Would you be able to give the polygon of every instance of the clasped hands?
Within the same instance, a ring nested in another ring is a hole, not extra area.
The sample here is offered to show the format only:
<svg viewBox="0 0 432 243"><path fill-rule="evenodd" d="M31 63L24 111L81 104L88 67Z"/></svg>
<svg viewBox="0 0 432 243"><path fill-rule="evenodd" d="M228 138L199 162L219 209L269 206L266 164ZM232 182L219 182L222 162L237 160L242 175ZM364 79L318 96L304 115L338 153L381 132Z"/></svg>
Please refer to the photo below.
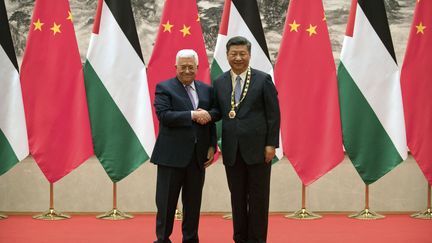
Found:
<svg viewBox="0 0 432 243"><path fill-rule="evenodd" d="M198 109L193 111L192 114L192 120L200 124L200 125L204 125L211 121L211 117L209 113L206 110L199 108Z"/></svg>

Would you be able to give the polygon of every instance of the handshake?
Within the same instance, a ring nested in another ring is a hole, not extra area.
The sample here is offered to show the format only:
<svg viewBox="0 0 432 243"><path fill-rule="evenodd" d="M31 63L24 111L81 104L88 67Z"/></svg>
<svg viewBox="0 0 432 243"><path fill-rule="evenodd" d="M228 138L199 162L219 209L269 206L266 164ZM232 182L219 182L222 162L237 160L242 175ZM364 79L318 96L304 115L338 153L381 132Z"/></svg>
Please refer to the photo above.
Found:
<svg viewBox="0 0 432 243"><path fill-rule="evenodd" d="M197 108L199 109L193 111L192 114L192 120L200 124L200 125L204 125L211 121L211 117L208 111L204 110L200 108Z"/></svg>

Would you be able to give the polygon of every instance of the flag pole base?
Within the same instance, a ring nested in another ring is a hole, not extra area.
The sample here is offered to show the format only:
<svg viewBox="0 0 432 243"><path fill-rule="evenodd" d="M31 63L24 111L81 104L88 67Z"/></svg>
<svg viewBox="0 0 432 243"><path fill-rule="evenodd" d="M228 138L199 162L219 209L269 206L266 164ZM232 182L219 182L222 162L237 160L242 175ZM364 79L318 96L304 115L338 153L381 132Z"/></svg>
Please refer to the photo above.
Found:
<svg viewBox="0 0 432 243"><path fill-rule="evenodd" d="M0 214L0 220L5 219L9 218L5 215Z"/></svg>
<svg viewBox="0 0 432 243"><path fill-rule="evenodd" d="M54 208L50 208L50 209L42 214L37 215L33 216L33 219L42 220L61 220L68 219L72 218L70 216L57 211Z"/></svg>
<svg viewBox="0 0 432 243"><path fill-rule="evenodd" d="M309 211L307 209L303 208L299 210L293 213L294 214L290 214L283 216L286 218L293 219L308 220L319 219L323 217L319 215Z"/></svg>
<svg viewBox="0 0 432 243"><path fill-rule="evenodd" d="M176 209L175 214L175 220L182 220L183 219L183 215L181 211L178 209Z"/></svg>
<svg viewBox="0 0 432 243"><path fill-rule="evenodd" d="M222 216L222 218L228 220L232 220L232 213L228 213L230 214L226 214Z"/></svg>
<svg viewBox="0 0 432 243"><path fill-rule="evenodd" d="M411 215L412 218L421 219L427 219L432 220L432 209L430 208L429 208L424 211L416 213Z"/></svg>
<svg viewBox="0 0 432 243"><path fill-rule="evenodd" d="M382 219L386 217L384 216L379 214L366 208L367 209L365 209L358 213L347 216L350 218L364 220L369 220Z"/></svg>
<svg viewBox="0 0 432 243"><path fill-rule="evenodd" d="M96 216L97 219L112 220L117 220L132 219L133 217L133 216L122 212L119 210L115 208L113 208L113 209L108 212L107 212L104 214Z"/></svg>

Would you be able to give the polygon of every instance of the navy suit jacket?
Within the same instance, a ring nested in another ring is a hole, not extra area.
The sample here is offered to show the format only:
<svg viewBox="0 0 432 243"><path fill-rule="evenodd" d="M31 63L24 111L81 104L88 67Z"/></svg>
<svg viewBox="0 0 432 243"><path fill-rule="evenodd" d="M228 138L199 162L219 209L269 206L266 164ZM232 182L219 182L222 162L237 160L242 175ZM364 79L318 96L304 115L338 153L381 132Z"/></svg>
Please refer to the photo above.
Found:
<svg viewBox="0 0 432 243"><path fill-rule="evenodd" d="M195 152L198 163L202 169L207 158L208 150L210 146L216 148L216 129L213 121L205 125L201 125L192 121L191 116L192 104L186 90L183 85L176 77L160 83L156 86L154 106L159 122L159 132L151 158L152 163L166 166L184 168L190 163ZM196 80L194 82L199 101L198 107L209 111L213 106L213 91L211 87L204 83Z"/></svg>
<svg viewBox="0 0 432 243"><path fill-rule="evenodd" d="M231 109L231 103L232 81L230 71L224 73L215 80L214 85L216 113L211 113L215 120L222 119L222 147L223 163L229 165L233 165L236 160L237 151L240 151L242 157L247 164L256 164L265 162L265 156L264 154L265 146L279 146L280 113L277 92L270 75L255 69L251 69L251 76L249 88L246 96L239 106L234 119L231 119L227 116Z"/></svg>

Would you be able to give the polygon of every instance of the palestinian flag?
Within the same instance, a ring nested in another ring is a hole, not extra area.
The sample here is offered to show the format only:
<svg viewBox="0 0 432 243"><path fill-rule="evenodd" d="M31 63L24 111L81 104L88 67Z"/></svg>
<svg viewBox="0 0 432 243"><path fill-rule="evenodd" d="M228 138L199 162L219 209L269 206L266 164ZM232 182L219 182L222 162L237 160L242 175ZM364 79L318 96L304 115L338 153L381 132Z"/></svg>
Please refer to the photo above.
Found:
<svg viewBox="0 0 432 243"><path fill-rule="evenodd" d="M94 26L84 69L87 98L95 153L113 182L118 182L127 176L148 159L152 152L155 140L150 99L147 82L146 69L141 51L131 6L130 0L99 0Z"/></svg>
<svg viewBox="0 0 432 243"><path fill-rule="evenodd" d="M4 0L0 0L0 72L1 76L0 81L0 175L4 174L18 162L26 157L29 154L25 119L18 68L17 62L8 23L8 19L6 10Z"/></svg>
<svg viewBox="0 0 432 243"><path fill-rule="evenodd" d="M425 1L417 1L409 38L404 61L401 73L401 82L406 122L407 138L408 146L412 154L425 176L429 184L432 185L432 103L431 95L432 93L432 77L430 67L432 60L432 1L423 0Z"/></svg>
<svg viewBox="0 0 432 243"><path fill-rule="evenodd" d="M224 72L231 70L226 55L226 44L230 38L237 36L242 36L248 39L252 44L250 65L251 67L267 73L273 77L273 67L271 63L262 25L258 7L256 0L225 0L224 8L220 25L220 28L214 53L214 59L211 66L211 79L214 80ZM281 159L283 155L282 142L279 142L280 147L276 149L276 156L273 162ZM219 124L218 129L218 138L221 138L221 128Z"/></svg>
<svg viewBox="0 0 432 243"><path fill-rule="evenodd" d="M400 84L400 78L383 0L353 0L346 32L341 53L338 75L339 93L343 135L343 142L347 153L364 182L370 184L376 181L394 168L407 157L407 151L404 118Z"/></svg>

